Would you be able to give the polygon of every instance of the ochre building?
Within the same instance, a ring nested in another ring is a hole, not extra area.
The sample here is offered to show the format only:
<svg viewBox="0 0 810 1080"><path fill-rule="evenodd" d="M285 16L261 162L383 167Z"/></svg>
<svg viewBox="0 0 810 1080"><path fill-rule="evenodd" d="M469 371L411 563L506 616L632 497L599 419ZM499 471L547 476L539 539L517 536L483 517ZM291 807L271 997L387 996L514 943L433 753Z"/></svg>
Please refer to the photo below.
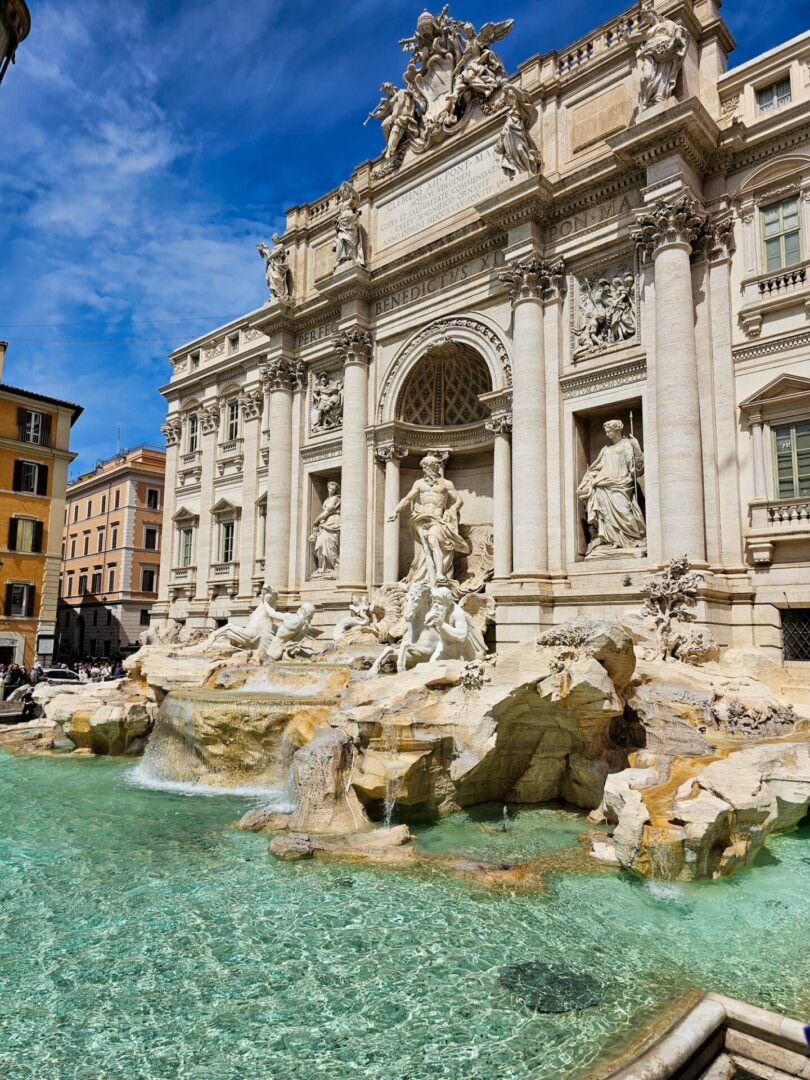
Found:
<svg viewBox="0 0 810 1080"><path fill-rule="evenodd" d="M78 659L115 656L137 647L140 634L149 626L151 609L157 597L161 548L165 452L157 448L142 446L118 453L68 485L67 491L62 547L62 586L59 616L59 653L62 658Z"/></svg>
<svg viewBox="0 0 810 1080"><path fill-rule="evenodd" d="M38 660L49 664L54 654L59 578L61 532L68 466L75 456L69 449L71 428L83 410L79 406L27 390L10 387L1 381L7 343L0 342L0 551L0 594L4 600L0 625L0 664L15 662L29 666Z"/></svg>
<svg viewBox="0 0 810 1080"><path fill-rule="evenodd" d="M283 607L311 600L323 627L334 623L356 592L391 599L425 575L491 600L495 640L513 642L578 614L616 617L638 610L647 580L681 555L704 576L697 620L725 647L757 645L791 659L810 659L810 154L810 32L729 70L734 42L714 0L677 0L628 9L565 48L532 56L509 75L496 54L509 22L468 29L446 12L420 16L403 72L394 70L371 117L380 121L382 154L315 202L289 209L284 235L259 245L271 298L265 305L175 350L166 394L167 457L159 615L198 628L246 618L263 583L272 584Z"/></svg>

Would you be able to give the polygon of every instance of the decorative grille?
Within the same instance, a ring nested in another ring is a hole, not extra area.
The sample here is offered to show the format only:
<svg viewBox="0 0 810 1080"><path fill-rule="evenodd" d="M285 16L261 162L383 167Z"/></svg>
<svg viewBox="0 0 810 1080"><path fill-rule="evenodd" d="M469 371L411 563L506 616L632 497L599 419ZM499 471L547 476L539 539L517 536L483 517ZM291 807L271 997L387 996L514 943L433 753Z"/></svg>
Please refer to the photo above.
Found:
<svg viewBox="0 0 810 1080"><path fill-rule="evenodd" d="M781 610L783 650L784 659L788 661L810 661L810 607Z"/></svg>
<svg viewBox="0 0 810 1080"><path fill-rule="evenodd" d="M424 427L451 427L467 425L483 420L488 416L488 410L478 401L478 395L491 390L491 380L485 363L474 351L456 344L450 344L433 350L418 363L405 382L400 400L398 415L402 421Z"/></svg>

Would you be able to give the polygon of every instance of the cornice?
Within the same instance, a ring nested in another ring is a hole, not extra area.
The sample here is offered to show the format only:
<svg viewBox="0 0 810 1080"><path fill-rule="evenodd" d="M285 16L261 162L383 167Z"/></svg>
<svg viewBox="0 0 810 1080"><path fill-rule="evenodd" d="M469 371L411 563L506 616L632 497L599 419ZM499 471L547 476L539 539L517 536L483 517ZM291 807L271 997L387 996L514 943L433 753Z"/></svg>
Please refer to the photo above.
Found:
<svg viewBox="0 0 810 1080"><path fill-rule="evenodd" d="M810 141L810 120L794 128L776 133L766 138L757 141L755 145L748 145L738 149L733 145L723 148L729 157L728 172L735 172L752 165L771 160L777 155ZM802 115L806 114L806 103L803 103ZM733 141L739 143L739 137Z"/></svg>
<svg viewBox="0 0 810 1080"><path fill-rule="evenodd" d="M324 460L331 460L338 458L342 455L342 438L326 440L306 446L299 451L300 455L301 461L307 464Z"/></svg>
<svg viewBox="0 0 810 1080"><path fill-rule="evenodd" d="M805 349L810 347L810 331L803 331L789 336L767 339L761 339L751 344L732 346L732 354L734 361L739 363L797 349Z"/></svg>
<svg viewBox="0 0 810 1080"><path fill-rule="evenodd" d="M676 153L682 156L700 172L704 173L712 156L717 150L720 133L718 126L698 98L691 97L630 125L625 131L606 140L618 159L632 165L646 167L655 162Z"/></svg>
<svg viewBox="0 0 810 1080"><path fill-rule="evenodd" d="M637 358L623 364L595 369L570 376L563 377L560 381L562 397L565 399L577 397L628 384L645 382L647 375L646 358Z"/></svg>

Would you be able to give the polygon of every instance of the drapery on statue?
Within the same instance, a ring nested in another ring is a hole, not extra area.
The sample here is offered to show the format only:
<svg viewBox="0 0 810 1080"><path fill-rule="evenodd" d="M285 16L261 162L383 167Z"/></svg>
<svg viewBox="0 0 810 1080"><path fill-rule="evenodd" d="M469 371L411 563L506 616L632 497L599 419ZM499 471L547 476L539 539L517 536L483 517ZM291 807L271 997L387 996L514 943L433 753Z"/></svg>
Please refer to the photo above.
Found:
<svg viewBox="0 0 810 1080"><path fill-rule="evenodd" d="M341 520L340 511L341 506L340 485L335 481L329 481L327 485L327 497L313 523L313 530L309 539L313 545L316 567L311 577L335 577L337 571L339 556Z"/></svg>
<svg viewBox="0 0 810 1080"><path fill-rule="evenodd" d="M389 645L382 650L371 669L370 674L379 675L383 665L396 657L396 671L401 672L420 663L451 659L473 660L482 658L487 652L484 640L470 617L456 601L448 587L432 587L427 581L419 581L411 585L406 595L403 613L407 628L399 645Z"/></svg>
<svg viewBox="0 0 810 1080"><path fill-rule="evenodd" d="M442 459L429 453L420 462L424 477L416 482L388 519L394 522L405 507L410 510L410 522L415 542L414 558L405 580L407 584L427 580L433 586L446 584L453 580L453 561L456 553L470 554L470 544L459 534L459 514L463 501L452 482L444 478Z"/></svg>
<svg viewBox="0 0 810 1080"><path fill-rule="evenodd" d="M416 115L416 104L414 94L410 88L398 88L390 82L385 82L379 87L383 96L375 109L371 111L364 124L373 119L381 119L383 134L386 142L385 159L389 161L395 158L400 143L406 135L415 134L418 130Z"/></svg>
<svg viewBox="0 0 810 1080"><path fill-rule="evenodd" d="M594 462L590 465L577 489L579 499L586 502L587 520L591 535L585 558L606 558L624 555L643 555L646 551L646 526L636 495L644 470L643 452L634 436L624 437L622 420L609 420L603 426L610 445L602 448Z"/></svg>
<svg viewBox="0 0 810 1080"><path fill-rule="evenodd" d="M636 55L640 70L640 105L642 110L668 99L674 94L676 82L686 54L688 45L688 34L683 25L648 8L642 12L639 22L639 28L629 38L636 47Z"/></svg>
<svg viewBox="0 0 810 1080"><path fill-rule="evenodd" d="M335 244L336 266L346 262L354 262L361 266L365 265L357 194L350 182L343 182L339 189L339 197L338 212L335 224Z"/></svg>
<svg viewBox="0 0 810 1080"><path fill-rule="evenodd" d="M289 300L292 294L291 285L291 271L289 266L287 252L282 243L279 235L275 232L272 237L272 248L262 242L257 245L257 249L264 260L267 286L272 296L283 301Z"/></svg>
<svg viewBox="0 0 810 1080"><path fill-rule="evenodd" d="M312 389L311 428L312 432L331 430L340 426L342 422L343 410L343 382L340 378L332 379L327 372L321 372L314 381Z"/></svg>
<svg viewBox="0 0 810 1080"><path fill-rule="evenodd" d="M495 152L504 173L512 180L521 171L535 176L540 170L540 155L530 133L531 129L537 118L537 111L526 92L510 85L505 85L503 92L503 101L507 107L506 118L495 146Z"/></svg>

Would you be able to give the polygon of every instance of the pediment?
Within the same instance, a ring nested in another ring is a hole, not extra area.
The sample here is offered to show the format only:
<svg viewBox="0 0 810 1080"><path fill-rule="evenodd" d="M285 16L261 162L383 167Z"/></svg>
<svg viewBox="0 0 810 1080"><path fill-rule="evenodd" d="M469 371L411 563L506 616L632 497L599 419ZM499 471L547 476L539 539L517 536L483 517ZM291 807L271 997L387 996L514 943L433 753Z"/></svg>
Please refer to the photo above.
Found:
<svg viewBox="0 0 810 1080"><path fill-rule="evenodd" d="M180 506L172 517L172 521L176 523L187 522L195 522L199 520L199 515L186 507Z"/></svg>
<svg viewBox="0 0 810 1080"><path fill-rule="evenodd" d="M218 500L211 508L211 514L222 516L229 514L233 514L237 515L241 513L241 506L235 504L223 497Z"/></svg>
<svg viewBox="0 0 810 1080"><path fill-rule="evenodd" d="M745 413L749 413L764 409L785 408L800 404L805 400L810 407L810 379L789 373L782 373L777 377L740 403L740 409Z"/></svg>
<svg viewBox="0 0 810 1080"><path fill-rule="evenodd" d="M802 155L784 157L778 161L767 164L748 178L740 190L740 196L761 188L770 186L779 181L807 172L810 168L810 157Z"/></svg>

